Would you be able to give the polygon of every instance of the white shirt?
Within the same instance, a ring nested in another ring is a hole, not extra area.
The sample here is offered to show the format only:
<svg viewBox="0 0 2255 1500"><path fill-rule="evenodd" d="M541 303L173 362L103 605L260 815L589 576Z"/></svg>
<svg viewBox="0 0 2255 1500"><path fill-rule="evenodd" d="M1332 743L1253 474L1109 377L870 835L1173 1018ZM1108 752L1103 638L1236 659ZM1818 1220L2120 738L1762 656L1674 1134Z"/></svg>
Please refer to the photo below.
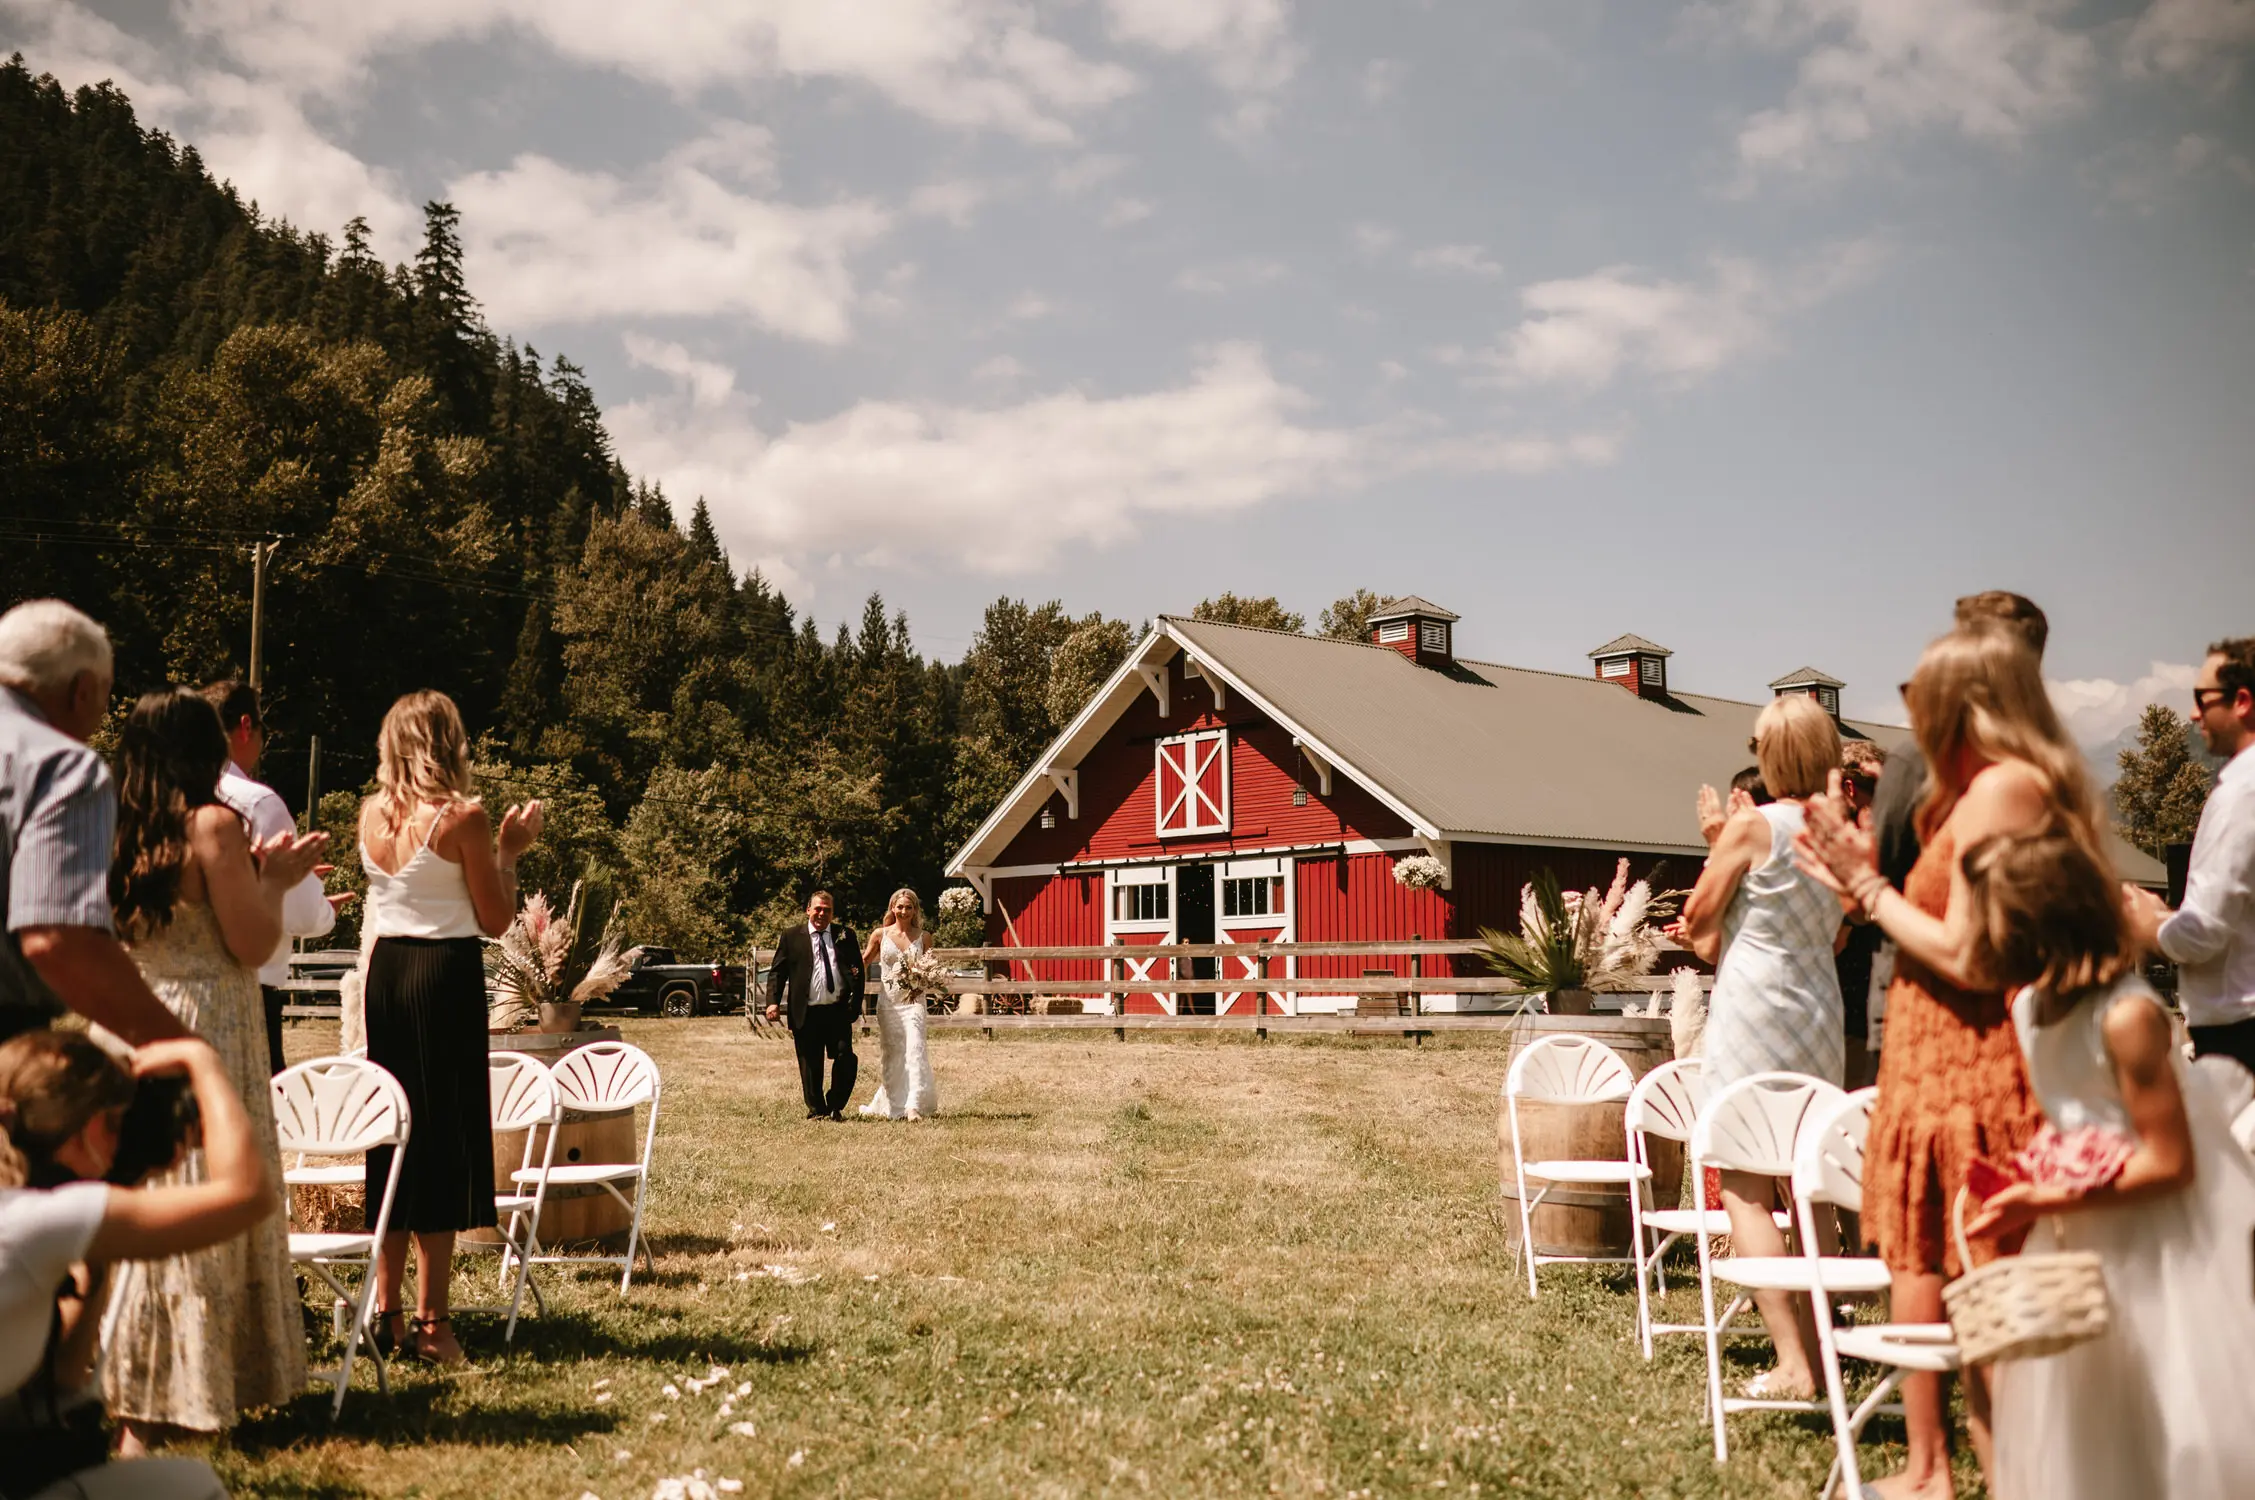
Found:
<svg viewBox="0 0 2255 1500"><path fill-rule="evenodd" d="M267 986L279 986L289 979L288 959L292 949L292 939L323 936L332 930L336 916L325 897L322 878L310 874L285 894L282 913L284 936L273 956L258 969L259 982ZM281 797L270 788L254 780L230 760L217 787L220 800L247 820L254 845L280 834L296 834L296 824Z"/></svg>
<svg viewBox="0 0 2255 1500"><path fill-rule="evenodd" d="M2179 967L2179 997L2190 1026L2217 1026L2255 1019L2255 746L2240 751L2220 772L2200 818L2191 853L2184 905L2158 928L2160 951Z"/></svg>
<svg viewBox="0 0 2255 1500"><path fill-rule="evenodd" d="M0 1397L15 1392L41 1368L50 1332L55 1293L71 1265L82 1260L107 1211L108 1187L102 1183L70 1183L52 1190L0 1189Z"/></svg>
<svg viewBox="0 0 2255 1500"><path fill-rule="evenodd" d="M834 939L835 924L817 930L809 923L811 965L807 1002L810 1007L833 1003L842 999L843 972L839 962ZM829 955L829 967L825 969L824 954L826 949Z"/></svg>

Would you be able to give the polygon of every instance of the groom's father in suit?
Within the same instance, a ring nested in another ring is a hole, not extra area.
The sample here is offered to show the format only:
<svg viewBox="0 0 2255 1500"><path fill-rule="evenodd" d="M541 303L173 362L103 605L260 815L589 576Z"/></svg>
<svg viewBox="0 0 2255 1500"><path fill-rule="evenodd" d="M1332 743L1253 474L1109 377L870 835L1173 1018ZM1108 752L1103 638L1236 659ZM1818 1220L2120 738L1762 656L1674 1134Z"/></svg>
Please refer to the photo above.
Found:
<svg viewBox="0 0 2255 1500"><path fill-rule="evenodd" d="M833 922L834 903L828 891L816 891L808 901L806 924L781 935L771 974L766 1017L773 1022L787 1009L809 1119L842 1119L859 1067L852 1045L853 1029L863 1003L864 971L860 945L851 929ZM826 1093L823 1084L825 1059L831 1063L831 1082Z"/></svg>

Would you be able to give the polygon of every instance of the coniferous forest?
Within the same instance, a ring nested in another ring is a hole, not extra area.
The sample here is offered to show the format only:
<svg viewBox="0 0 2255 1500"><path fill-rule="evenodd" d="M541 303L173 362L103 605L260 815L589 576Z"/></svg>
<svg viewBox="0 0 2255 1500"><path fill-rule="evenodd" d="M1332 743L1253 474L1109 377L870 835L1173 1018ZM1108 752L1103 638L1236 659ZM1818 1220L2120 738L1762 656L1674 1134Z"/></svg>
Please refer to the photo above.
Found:
<svg viewBox="0 0 2255 1500"><path fill-rule="evenodd" d="M118 714L142 690L244 672L249 648L253 544L280 538L266 569L262 663L271 738L261 776L301 807L320 738L318 824L336 834L337 885L359 883L350 837L382 713L400 692L430 686L455 697L476 740L481 788L490 799L545 798L550 832L524 865L525 887L560 895L582 871L614 872L634 941L669 944L698 959L766 941L819 882L862 922L902 883L936 895L944 860L1131 644L1126 623L998 599L960 664L923 660L902 616L871 595L857 627L826 639L759 575L733 573L701 498L685 507L621 467L579 369L487 326L465 278L455 210L433 202L411 263L383 265L356 220L336 240L265 217L207 172L193 147L138 126L129 99L109 86L67 93L16 58L0 69L0 538L9 550L0 605L52 594L106 623L118 648Z"/></svg>

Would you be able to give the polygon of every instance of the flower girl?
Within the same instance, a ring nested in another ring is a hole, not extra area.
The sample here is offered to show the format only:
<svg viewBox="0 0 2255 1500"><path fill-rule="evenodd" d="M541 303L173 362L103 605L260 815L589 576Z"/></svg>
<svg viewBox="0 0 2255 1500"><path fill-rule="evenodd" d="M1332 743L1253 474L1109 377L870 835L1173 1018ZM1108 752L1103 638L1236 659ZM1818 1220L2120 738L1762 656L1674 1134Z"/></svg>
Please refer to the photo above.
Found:
<svg viewBox="0 0 2255 1500"><path fill-rule="evenodd" d="M1989 1194L1968 1233L2001 1236L2033 1224L2026 1251L2093 1250L2102 1258L2111 1313L2108 1332L2054 1356L2001 1363L1995 1382L1995 1478L1999 1500L2223 1499L2255 1493L2255 1160L2235 1143L2216 1087L2185 1061L2166 1012L2127 954L2119 890L2094 857L2065 834L1993 839L1970 850L1963 861L1974 917L1971 939L1984 964L2014 994L2013 1017L2047 1127L2003 1174L2020 1178Z"/></svg>

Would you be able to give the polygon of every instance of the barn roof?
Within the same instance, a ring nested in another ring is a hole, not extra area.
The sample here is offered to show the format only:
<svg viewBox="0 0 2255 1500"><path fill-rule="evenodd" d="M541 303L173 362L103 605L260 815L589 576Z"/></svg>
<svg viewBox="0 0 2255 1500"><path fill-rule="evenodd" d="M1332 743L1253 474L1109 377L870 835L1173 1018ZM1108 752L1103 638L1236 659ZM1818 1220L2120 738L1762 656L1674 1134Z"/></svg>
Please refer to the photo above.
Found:
<svg viewBox="0 0 2255 1500"><path fill-rule="evenodd" d="M1655 655L1661 657L1673 656L1671 651L1632 633L1622 635L1586 653L1593 659L1618 655L1631 654Z"/></svg>
<svg viewBox="0 0 2255 1500"><path fill-rule="evenodd" d="M1146 675L1180 651L1404 817L1421 836L1704 854L1692 802L1699 783L1719 784L1748 762L1747 744L1762 703L1683 693L1649 699L1597 678L1459 659L1446 671L1419 666L1397 651L1374 644L1165 616L948 866L954 872L991 863L1052 789L1051 775L1075 767L1146 685ZM1909 743L1902 727L1843 720L1844 728L1891 749ZM2154 862L2126 846L2117 852L2125 877L2161 879Z"/></svg>
<svg viewBox="0 0 2255 1500"><path fill-rule="evenodd" d="M1846 683L1812 666L1805 666L1770 683L1769 687L1775 691L1793 687L1819 686L1837 689L1845 687Z"/></svg>

